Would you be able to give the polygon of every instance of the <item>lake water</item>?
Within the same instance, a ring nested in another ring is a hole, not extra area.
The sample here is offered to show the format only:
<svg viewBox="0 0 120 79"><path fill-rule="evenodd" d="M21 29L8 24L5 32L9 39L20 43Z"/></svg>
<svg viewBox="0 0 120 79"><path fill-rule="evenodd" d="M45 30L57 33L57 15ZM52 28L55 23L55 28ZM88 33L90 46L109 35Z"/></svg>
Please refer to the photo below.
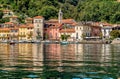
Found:
<svg viewBox="0 0 120 79"><path fill-rule="evenodd" d="M17 44L13 45L5 44L1 43L3 44L0 44L0 79L119 79L120 75L120 44L75 44L62 45L58 44Z"/></svg>

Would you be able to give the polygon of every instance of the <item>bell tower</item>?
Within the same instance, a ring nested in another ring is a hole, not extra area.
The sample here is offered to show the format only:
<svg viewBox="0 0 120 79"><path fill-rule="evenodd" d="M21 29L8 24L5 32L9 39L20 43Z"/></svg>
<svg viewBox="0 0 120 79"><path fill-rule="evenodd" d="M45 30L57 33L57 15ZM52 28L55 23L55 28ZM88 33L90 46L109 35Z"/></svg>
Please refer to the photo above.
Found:
<svg viewBox="0 0 120 79"><path fill-rule="evenodd" d="M58 22L61 23L62 23L62 20L63 14L61 10L61 8L59 9L58 18Z"/></svg>

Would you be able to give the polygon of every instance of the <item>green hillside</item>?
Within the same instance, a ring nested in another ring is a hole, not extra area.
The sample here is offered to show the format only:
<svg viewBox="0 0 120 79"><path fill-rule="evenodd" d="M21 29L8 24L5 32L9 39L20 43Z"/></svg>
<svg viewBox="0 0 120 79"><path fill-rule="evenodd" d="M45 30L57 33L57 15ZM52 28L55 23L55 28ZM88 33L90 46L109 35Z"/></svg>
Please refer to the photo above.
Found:
<svg viewBox="0 0 120 79"><path fill-rule="evenodd" d="M1 10L7 8L12 10L16 13L15 14L22 18L29 17L33 17L37 15L41 15L45 17L46 20L52 18L57 18L59 9L61 6L64 16L62 17L67 18L73 18L78 21L104 21L112 23L120 23L120 3L115 0L0 0L0 8Z"/></svg>

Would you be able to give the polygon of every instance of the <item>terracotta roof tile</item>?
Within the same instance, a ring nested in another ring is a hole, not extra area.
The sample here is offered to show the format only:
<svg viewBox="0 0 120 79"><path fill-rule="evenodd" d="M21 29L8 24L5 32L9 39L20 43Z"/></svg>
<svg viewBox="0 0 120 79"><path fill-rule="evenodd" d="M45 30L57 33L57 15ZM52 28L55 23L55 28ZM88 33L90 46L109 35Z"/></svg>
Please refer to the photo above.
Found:
<svg viewBox="0 0 120 79"><path fill-rule="evenodd" d="M42 19L44 17L40 16L35 16L34 19Z"/></svg>
<svg viewBox="0 0 120 79"><path fill-rule="evenodd" d="M75 29L62 29L61 28L60 33L66 33L64 32L69 33L74 33L75 31Z"/></svg>
<svg viewBox="0 0 120 79"><path fill-rule="evenodd" d="M19 28L26 28L28 27L24 24L22 25L20 25Z"/></svg>
<svg viewBox="0 0 120 79"><path fill-rule="evenodd" d="M34 28L34 25L32 24L27 24L25 25L29 28Z"/></svg>
<svg viewBox="0 0 120 79"><path fill-rule="evenodd" d="M10 28L0 28L0 31L10 31Z"/></svg>
<svg viewBox="0 0 120 79"><path fill-rule="evenodd" d="M20 28L17 27L13 27L15 28L9 28L12 30L18 30Z"/></svg>
<svg viewBox="0 0 120 79"><path fill-rule="evenodd" d="M19 29L20 28L34 28L34 25L32 24L23 24L25 25L20 25Z"/></svg>
<svg viewBox="0 0 120 79"><path fill-rule="evenodd" d="M15 24L11 22L7 22L3 24L8 24L12 25Z"/></svg>
<svg viewBox="0 0 120 79"><path fill-rule="evenodd" d="M46 28L58 28L62 26L64 24L58 23L49 23L46 25L50 26Z"/></svg>
<svg viewBox="0 0 120 79"><path fill-rule="evenodd" d="M77 23L73 20L75 19L64 19L60 22L64 23L69 24ZM56 19L51 19L47 22L50 23L48 22L54 23L59 21Z"/></svg>

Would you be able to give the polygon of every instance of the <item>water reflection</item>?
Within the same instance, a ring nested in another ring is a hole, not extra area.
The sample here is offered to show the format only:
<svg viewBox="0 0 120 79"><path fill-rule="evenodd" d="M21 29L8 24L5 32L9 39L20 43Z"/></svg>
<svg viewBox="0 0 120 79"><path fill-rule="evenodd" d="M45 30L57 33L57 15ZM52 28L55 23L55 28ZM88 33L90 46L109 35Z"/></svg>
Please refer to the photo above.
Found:
<svg viewBox="0 0 120 79"><path fill-rule="evenodd" d="M9 79L7 78L14 79L18 79L33 77L44 79L72 79L76 78L81 79L87 78L98 79L108 79L107 77L111 78L112 79L118 79L116 78L120 77L120 62L119 64L120 58L120 46L119 44L115 45L105 44L70 44L66 45L54 44L24 44L23 43L19 44L12 45L6 44L0 44L0 79Z"/></svg>

